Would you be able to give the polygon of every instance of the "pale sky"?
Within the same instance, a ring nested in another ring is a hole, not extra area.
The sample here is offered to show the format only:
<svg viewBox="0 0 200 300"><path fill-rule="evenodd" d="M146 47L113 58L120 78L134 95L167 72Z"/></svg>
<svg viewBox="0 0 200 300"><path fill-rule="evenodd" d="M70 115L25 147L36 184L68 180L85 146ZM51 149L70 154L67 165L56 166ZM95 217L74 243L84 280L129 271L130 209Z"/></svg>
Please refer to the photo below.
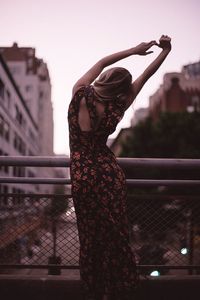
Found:
<svg viewBox="0 0 200 300"><path fill-rule="evenodd" d="M162 82L163 76L166 72L180 71L183 65L200 60L200 40L199 36L200 20L200 0L170 0L166 1L156 0L125 0L121 1L115 0L75 0L71 1L67 0L0 0L0 46L12 46L13 42L17 42L19 46L36 48L36 55L47 63L49 68L52 86L52 98L54 114L54 152L60 154L69 154L67 112L69 103L71 99L71 92L73 85L97 60L109 54L135 46L141 42L154 39L158 41L162 33L172 37L172 51L166 60L157 72L146 84L134 103L128 110L120 123L114 136L119 132L120 128L128 127L135 110L141 107L148 107L148 97L154 93ZM134 80L156 56L160 50L155 47L154 53L148 56L133 56L117 63L115 65L125 67L131 72Z"/></svg>

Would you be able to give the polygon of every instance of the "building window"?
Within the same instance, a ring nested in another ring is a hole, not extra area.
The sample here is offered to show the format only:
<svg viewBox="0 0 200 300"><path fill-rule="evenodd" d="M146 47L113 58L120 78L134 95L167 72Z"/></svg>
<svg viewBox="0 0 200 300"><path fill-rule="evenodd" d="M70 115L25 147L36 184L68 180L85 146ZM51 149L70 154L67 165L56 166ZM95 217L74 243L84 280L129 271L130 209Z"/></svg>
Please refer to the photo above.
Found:
<svg viewBox="0 0 200 300"><path fill-rule="evenodd" d="M27 93L28 92L31 92L33 90L33 86L31 85L26 85L25 89Z"/></svg>
<svg viewBox="0 0 200 300"><path fill-rule="evenodd" d="M14 166L13 169L13 176L18 177L25 177L25 167Z"/></svg>
<svg viewBox="0 0 200 300"><path fill-rule="evenodd" d="M19 110L18 106L16 105L15 104L16 113L15 117L19 124L22 125L22 115L20 111Z"/></svg>
<svg viewBox="0 0 200 300"><path fill-rule="evenodd" d="M25 130L26 126L26 121L23 116L23 115L19 109L17 105L15 105L16 112L15 113L15 117L19 125L23 127Z"/></svg>
<svg viewBox="0 0 200 300"><path fill-rule="evenodd" d="M5 86L1 79L0 80L0 98L4 99L5 87Z"/></svg>
<svg viewBox="0 0 200 300"><path fill-rule="evenodd" d="M9 172L9 166L1 166L0 164L0 171L2 171L8 174ZM1 148L0 150L0 156L8 156L8 153L4 152Z"/></svg>
<svg viewBox="0 0 200 300"><path fill-rule="evenodd" d="M10 127L8 123L8 121L7 123L1 114L0 117L0 136L2 136L5 140L9 141L10 133Z"/></svg>
<svg viewBox="0 0 200 300"><path fill-rule="evenodd" d="M5 104L7 109L9 109L10 108L11 96L10 92L7 90L6 91L6 104Z"/></svg>
<svg viewBox="0 0 200 300"><path fill-rule="evenodd" d="M4 122L4 138L8 141L9 141L10 133L10 129L9 125L5 120Z"/></svg>
<svg viewBox="0 0 200 300"><path fill-rule="evenodd" d="M23 155L27 154L26 153L26 146L24 142L20 136L15 132L14 135L13 145L15 149Z"/></svg>
<svg viewBox="0 0 200 300"><path fill-rule="evenodd" d="M4 128L4 119L2 115L0 115L0 136L3 136Z"/></svg>
<svg viewBox="0 0 200 300"><path fill-rule="evenodd" d="M12 66L11 69L11 73L14 75L19 75L21 72L21 67L19 66Z"/></svg>
<svg viewBox="0 0 200 300"><path fill-rule="evenodd" d="M27 64L28 68L31 68L33 65L33 60L34 59L30 58L27 60Z"/></svg>
<svg viewBox="0 0 200 300"><path fill-rule="evenodd" d="M35 136L31 129L29 129L29 136L32 141L35 142L36 138L35 140Z"/></svg>
<svg viewBox="0 0 200 300"><path fill-rule="evenodd" d="M192 100L192 106L194 107L194 111L199 112L200 112L200 99L198 95L194 95L196 96L193 96L191 100Z"/></svg>
<svg viewBox="0 0 200 300"><path fill-rule="evenodd" d="M33 171L29 170L28 171L27 173L28 177L35 177L35 173Z"/></svg>

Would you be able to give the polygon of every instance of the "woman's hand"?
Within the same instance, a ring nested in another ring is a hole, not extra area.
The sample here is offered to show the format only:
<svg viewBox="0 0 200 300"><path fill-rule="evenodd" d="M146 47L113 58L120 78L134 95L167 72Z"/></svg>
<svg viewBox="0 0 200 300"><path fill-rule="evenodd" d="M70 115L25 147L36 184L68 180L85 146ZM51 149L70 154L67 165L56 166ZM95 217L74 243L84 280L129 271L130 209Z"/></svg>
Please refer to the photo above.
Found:
<svg viewBox="0 0 200 300"><path fill-rule="evenodd" d="M154 40L153 40L149 42L143 42L137 46L133 48L134 54L143 55L147 55L153 53L153 51L146 51L149 50L152 46L156 45L158 46L157 42Z"/></svg>
<svg viewBox="0 0 200 300"><path fill-rule="evenodd" d="M157 44L158 46L159 47L163 49L164 50L169 50L170 52L171 48L171 39L170 37L166 35L162 35L160 39L159 40L159 44Z"/></svg>

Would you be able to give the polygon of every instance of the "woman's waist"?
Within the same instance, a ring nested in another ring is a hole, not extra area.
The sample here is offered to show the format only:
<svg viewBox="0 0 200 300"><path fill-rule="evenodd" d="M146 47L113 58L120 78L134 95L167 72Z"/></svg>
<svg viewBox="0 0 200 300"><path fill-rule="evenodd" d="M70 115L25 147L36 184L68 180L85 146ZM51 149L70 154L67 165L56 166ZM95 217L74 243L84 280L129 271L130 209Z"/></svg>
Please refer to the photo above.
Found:
<svg viewBox="0 0 200 300"><path fill-rule="evenodd" d="M104 161L116 160L116 158L113 152L106 146L104 147L93 147L89 148L79 147L72 150L71 151L70 156L71 160L80 160L85 161L83 160L91 159L99 162L103 160Z"/></svg>
<svg viewBox="0 0 200 300"><path fill-rule="evenodd" d="M84 164L92 164L92 165L104 163L112 164L116 164L117 163L115 155L108 147L108 146L104 145L106 146L96 147L91 147L87 148L81 147L74 149L70 152L70 156L71 162L75 162L79 161L79 163Z"/></svg>
<svg viewBox="0 0 200 300"><path fill-rule="evenodd" d="M125 177L124 173L122 169L118 163L113 153L109 150L106 155L105 155L101 153L93 153L93 154L82 151L72 153L71 158L71 178L77 180L77 177L80 181L88 178L92 178L98 180L98 182L102 180L108 180L113 178L122 180L123 182L125 181Z"/></svg>

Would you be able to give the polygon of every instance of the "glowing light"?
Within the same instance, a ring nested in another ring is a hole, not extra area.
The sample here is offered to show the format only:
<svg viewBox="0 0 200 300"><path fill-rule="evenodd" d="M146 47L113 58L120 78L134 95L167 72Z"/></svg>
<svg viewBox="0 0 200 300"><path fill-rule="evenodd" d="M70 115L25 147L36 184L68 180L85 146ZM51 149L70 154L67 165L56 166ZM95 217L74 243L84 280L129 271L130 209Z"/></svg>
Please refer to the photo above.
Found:
<svg viewBox="0 0 200 300"><path fill-rule="evenodd" d="M153 270L150 274L150 276L160 276L160 272L156 270L154 272Z"/></svg>
<svg viewBox="0 0 200 300"><path fill-rule="evenodd" d="M181 250L181 254L186 255L188 253L188 249L186 248L182 248Z"/></svg>

